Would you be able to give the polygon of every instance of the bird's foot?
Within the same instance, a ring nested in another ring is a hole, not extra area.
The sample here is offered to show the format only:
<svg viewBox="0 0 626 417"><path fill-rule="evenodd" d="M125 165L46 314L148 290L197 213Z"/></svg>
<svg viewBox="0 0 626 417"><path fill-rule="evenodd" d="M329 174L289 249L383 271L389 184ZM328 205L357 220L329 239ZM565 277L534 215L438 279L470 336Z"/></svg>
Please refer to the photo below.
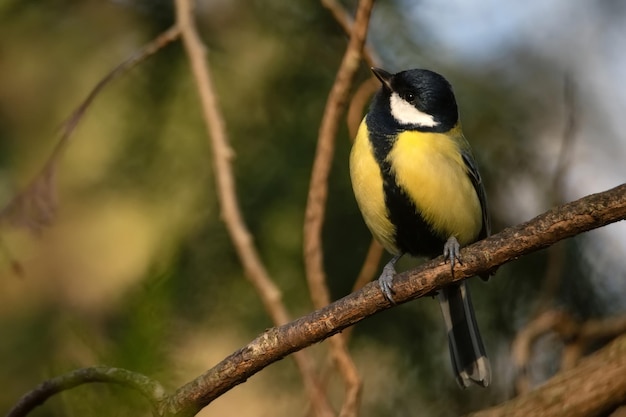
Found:
<svg viewBox="0 0 626 417"><path fill-rule="evenodd" d="M385 266L378 280L380 289L387 300L393 304L395 303L393 296L395 292L392 287L393 287L393 279L396 273L395 267L395 263L400 259L401 255L393 257Z"/></svg>
<svg viewBox="0 0 626 417"><path fill-rule="evenodd" d="M462 266L462 260L460 254L460 245L457 239L453 236L451 236L444 245L444 249L443 254L445 262L450 262L452 276L454 276L454 267L457 260Z"/></svg>
<svg viewBox="0 0 626 417"><path fill-rule="evenodd" d="M386 264L378 280L379 282L379 286L385 297L393 304L395 304L393 297L393 295L395 292L392 287L393 285L393 278L396 273L394 265Z"/></svg>

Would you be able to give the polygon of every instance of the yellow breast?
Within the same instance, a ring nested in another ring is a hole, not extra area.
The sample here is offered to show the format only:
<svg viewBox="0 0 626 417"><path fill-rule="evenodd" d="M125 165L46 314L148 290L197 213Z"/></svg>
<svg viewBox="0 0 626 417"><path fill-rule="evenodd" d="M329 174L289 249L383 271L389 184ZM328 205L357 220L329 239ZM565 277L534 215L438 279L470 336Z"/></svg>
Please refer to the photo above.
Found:
<svg viewBox="0 0 626 417"><path fill-rule="evenodd" d="M414 203L426 222L443 238L455 236L461 245L472 243L477 238L482 226L482 213L479 199L471 181L461 155L458 142L446 134L407 131L399 135L387 158L395 172L396 181Z"/></svg>
<svg viewBox="0 0 626 417"><path fill-rule="evenodd" d="M389 252L393 254L400 254L394 240L395 228L388 218L383 189L383 182L380 168L374 157L372 146L369 139L365 119L361 124L353 145L350 157L350 171L353 190L358 204L366 224L374 236L385 248Z"/></svg>

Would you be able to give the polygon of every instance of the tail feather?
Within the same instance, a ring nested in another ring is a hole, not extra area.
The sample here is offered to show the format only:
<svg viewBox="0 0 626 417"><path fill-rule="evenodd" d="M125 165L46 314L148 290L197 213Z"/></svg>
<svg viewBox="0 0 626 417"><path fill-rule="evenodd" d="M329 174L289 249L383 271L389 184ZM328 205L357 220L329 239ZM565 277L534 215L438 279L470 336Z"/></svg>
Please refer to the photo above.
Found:
<svg viewBox="0 0 626 417"><path fill-rule="evenodd" d="M482 341L474 314L469 289L464 281L450 285L439 292L439 301L448 332L450 354L457 381L462 388L467 388L472 382L485 387L489 385L491 378L490 365Z"/></svg>

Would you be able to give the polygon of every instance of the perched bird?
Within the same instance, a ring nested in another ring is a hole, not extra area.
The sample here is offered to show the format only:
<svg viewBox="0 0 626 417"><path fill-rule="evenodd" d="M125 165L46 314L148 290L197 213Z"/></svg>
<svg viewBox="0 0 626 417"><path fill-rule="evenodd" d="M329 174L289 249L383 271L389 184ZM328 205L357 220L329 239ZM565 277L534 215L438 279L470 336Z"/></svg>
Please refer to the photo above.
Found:
<svg viewBox="0 0 626 417"><path fill-rule="evenodd" d="M456 101L451 86L443 76L425 69L413 69L392 74L377 68L371 69L382 84L358 130L350 156L350 173L356 200L368 227L377 240L394 256L384 268L378 283L386 297L393 303L393 277L396 273L395 264L404 254L433 258L441 254L450 262L452 273L456 261L460 261L460 248L490 235L490 225L484 188L469 145L462 132ZM485 387L489 385L491 376L490 367L476 322L468 288L464 281L448 285L439 292L438 298L448 332L450 355L458 383L464 389L472 382Z"/></svg>

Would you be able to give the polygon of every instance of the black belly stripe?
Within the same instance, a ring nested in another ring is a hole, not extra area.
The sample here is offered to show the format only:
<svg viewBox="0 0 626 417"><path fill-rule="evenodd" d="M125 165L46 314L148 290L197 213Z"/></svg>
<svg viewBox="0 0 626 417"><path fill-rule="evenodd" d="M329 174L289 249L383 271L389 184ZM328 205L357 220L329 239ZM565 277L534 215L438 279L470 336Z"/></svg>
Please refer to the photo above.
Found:
<svg viewBox="0 0 626 417"><path fill-rule="evenodd" d="M425 256L432 258L442 254L445 241L442 237L436 234L431 227L424 219L406 193L397 183L393 171L386 169L382 169L388 173L384 176L384 191L388 217L391 222L395 227L394 239L397 246L402 253L407 253L413 256Z"/></svg>
<svg viewBox="0 0 626 417"><path fill-rule="evenodd" d="M413 256L426 256L432 258L442 254L445 241L449 236L440 236L434 232L432 228L424 219L405 191L397 184L393 170L387 158L401 129L393 120L388 112L369 112L366 120L375 159L380 167L383 180L383 188L388 218L395 228L394 235L395 244L402 253L407 253ZM379 116L373 118L372 113Z"/></svg>

